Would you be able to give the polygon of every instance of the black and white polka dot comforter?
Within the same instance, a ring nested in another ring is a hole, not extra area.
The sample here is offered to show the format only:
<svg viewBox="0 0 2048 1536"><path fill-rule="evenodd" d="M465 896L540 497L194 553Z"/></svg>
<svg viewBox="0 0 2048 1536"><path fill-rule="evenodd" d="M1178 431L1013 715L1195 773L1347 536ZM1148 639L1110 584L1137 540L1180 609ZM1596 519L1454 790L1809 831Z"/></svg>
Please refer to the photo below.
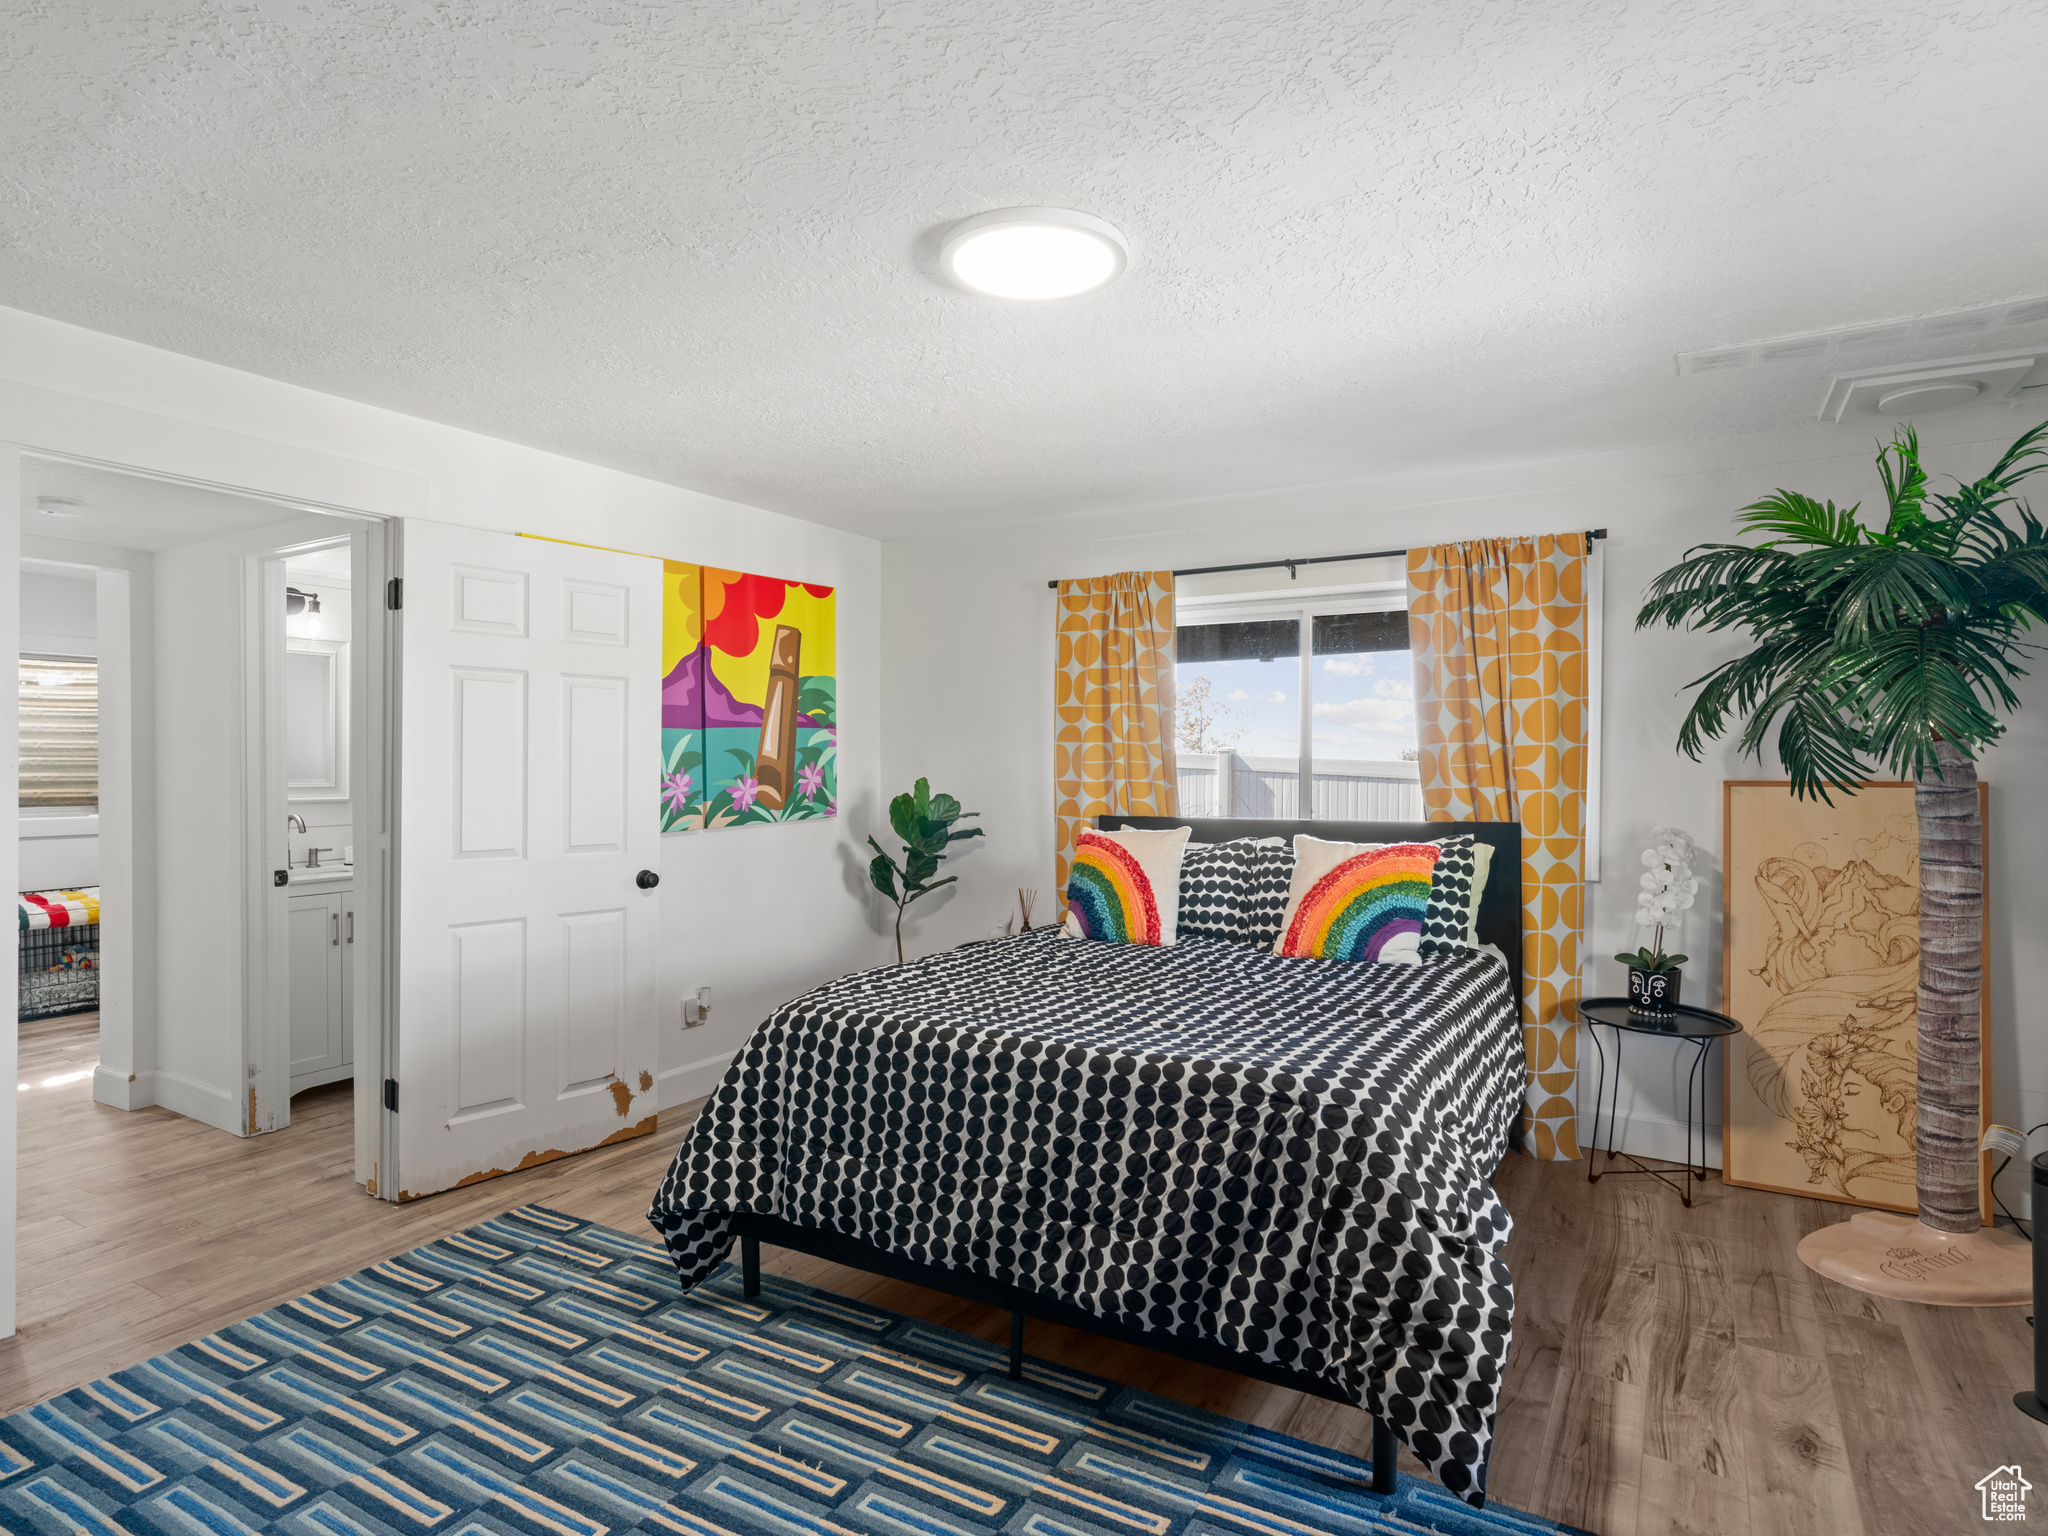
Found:
<svg viewBox="0 0 2048 1536"><path fill-rule="evenodd" d="M735 1209L824 1228L919 1261L1031 1287L1122 1325L1216 1343L1323 1379L1349 1401L1389 1418L1399 1436L1451 1490L1482 1494L1513 1306L1502 1254L1511 1221L1489 1185L1520 1101L1525 1057L1503 967L1470 951L1421 967L1282 959L1222 940L1192 939L1166 949L1069 940L1044 931L841 978L795 999L755 1030L669 1169L650 1212L688 1288L708 1276L730 1249Z"/></svg>

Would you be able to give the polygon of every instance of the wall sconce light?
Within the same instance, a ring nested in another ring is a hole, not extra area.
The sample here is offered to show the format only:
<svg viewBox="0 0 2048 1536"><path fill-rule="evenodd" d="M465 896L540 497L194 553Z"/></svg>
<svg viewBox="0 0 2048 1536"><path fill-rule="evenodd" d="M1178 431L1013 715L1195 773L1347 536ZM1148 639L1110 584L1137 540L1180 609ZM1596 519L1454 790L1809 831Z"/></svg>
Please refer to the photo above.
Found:
<svg viewBox="0 0 2048 1536"><path fill-rule="evenodd" d="M307 621L321 614L321 602L317 592L304 592L288 586L285 593L286 603L287 631L293 634L304 634L317 626Z"/></svg>

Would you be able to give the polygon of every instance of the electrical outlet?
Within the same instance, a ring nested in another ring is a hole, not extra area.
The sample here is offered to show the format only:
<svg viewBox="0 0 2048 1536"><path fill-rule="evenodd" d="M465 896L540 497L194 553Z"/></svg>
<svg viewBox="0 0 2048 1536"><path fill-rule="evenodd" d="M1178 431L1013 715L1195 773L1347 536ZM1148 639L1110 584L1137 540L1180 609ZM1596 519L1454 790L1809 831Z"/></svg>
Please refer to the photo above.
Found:
<svg viewBox="0 0 2048 1536"><path fill-rule="evenodd" d="M699 1027L710 1021L712 989L706 986L698 988L693 997L686 997L682 1003L682 1020L684 1029Z"/></svg>

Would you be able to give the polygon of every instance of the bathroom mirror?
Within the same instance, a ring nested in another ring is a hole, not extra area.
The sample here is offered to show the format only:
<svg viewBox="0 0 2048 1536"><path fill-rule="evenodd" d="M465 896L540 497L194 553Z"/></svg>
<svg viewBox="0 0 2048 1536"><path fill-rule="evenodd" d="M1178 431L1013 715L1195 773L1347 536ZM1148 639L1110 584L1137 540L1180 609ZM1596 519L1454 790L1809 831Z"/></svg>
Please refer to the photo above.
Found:
<svg viewBox="0 0 2048 1536"><path fill-rule="evenodd" d="M348 800L348 716L347 641L293 638L287 640L284 675L285 715L285 754L290 801Z"/></svg>

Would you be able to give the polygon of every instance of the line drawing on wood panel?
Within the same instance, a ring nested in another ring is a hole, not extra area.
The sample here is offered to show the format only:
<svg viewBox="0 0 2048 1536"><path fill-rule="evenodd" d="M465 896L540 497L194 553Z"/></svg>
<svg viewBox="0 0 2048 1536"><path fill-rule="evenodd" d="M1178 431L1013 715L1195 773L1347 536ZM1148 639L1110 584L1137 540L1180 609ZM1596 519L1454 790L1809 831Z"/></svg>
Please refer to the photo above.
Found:
<svg viewBox="0 0 2048 1536"><path fill-rule="evenodd" d="M1729 1073L1727 1172L1733 1182L1887 1208L1913 1208L1919 937L1918 831L1911 785L1870 784L1834 805L1794 801L1782 784L1729 784L1726 827L1726 1005L1748 1028L1739 1050L1740 1071Z"/></svg>

